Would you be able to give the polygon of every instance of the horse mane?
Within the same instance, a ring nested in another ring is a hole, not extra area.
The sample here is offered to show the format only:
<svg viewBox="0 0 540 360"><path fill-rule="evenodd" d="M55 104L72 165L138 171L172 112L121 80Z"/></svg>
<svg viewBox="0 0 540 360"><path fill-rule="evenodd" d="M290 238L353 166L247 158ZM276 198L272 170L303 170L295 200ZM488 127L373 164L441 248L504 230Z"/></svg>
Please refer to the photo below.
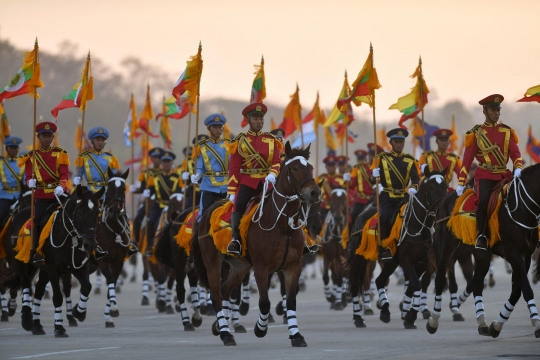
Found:
<svg viewBox="0 0 540 360"><path fill-rule="evenodd" d="M305 158L307 160L309 160L310 154L310 152L308 148L296 147L297 148L292 148L289 154L286 154L286 160L288 160L297 156L301 156Z"/></svg>
<svg viewBox="0 0 540 360"><path fill-rule="evenodd" d="M523 169L522 176L527 177L531 175L537 171L540 170L540 163L539 163L527 167Z"/></svg>

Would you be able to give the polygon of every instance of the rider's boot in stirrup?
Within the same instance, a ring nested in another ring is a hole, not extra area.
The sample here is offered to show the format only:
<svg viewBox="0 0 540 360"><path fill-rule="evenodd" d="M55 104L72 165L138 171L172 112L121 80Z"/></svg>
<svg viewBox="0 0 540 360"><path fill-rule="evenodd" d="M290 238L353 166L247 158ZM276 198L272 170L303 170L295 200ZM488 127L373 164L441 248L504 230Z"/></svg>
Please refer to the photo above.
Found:
<svg viewBox="0 0 540 360"><path fill-rule="evenodd" d="M227 251L228 255L241 256L241 247L239 229L239 225L241 214L238 212L233 212L231 215L232 238L232 239L228 246Z"/></svg>

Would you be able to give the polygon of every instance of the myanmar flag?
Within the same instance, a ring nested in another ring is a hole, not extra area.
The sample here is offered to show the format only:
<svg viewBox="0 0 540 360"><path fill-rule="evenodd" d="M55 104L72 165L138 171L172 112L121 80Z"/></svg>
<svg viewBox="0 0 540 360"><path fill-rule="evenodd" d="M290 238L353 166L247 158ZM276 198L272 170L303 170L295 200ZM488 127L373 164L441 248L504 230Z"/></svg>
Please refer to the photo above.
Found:
<svg viewBox="0 0 540 360"><path fill-rule="evenodd" d="M0 139L4 139L10 136L10 128L6 114L3 106L3 102L0 102Z"/></svg>
<svg viewBox="0 0 540 360"><path fill-rule="evenodd" d="M415 86L409 94L398 99L397 103L392 105L389 109L398 109L402 114L398 125L403 128L407 129L403 124L403 122L417 116L428 102L428 96L429 91L423 78L421 64L421 60L415 72L411 77L417 79Z"/></svg>
<svg viewBox="0 0 540 360"><path fill-rule="evenodd" d="M352 106L350 102L346 104L341 108L338 107L339 100L343 98L347 98L350 93L350 87L348 83L347 76L346 76L336 104L324 123L323 124L324 127L327 127L331 125L340 121L349 120L349 124L354 118L353 112L352 110Z"/></svg>
<svg viewBox="0 0 540 360"><path fill-rule="evenodd" d="M536 163L540 163L540 143L532 134L532 128L533 127L529 126L528 133L528 141L526 147L527 152L531 157L532 160Z"/></svg>
<svg viewBox="0 0 540 360"><path fill-rule="evenodd" d="M199 45L198 53L194 56L193 55L187 63L186 68L177 81L172 91L172 95L179 101L181 96L186 92L189 91L189 95L185 101L193 106L196 104L196 99L198 95L200 79L202 74L203 67L202 54L202 47Z"/></svg>
<svg viewBox="0 0 540 360"><path fill-rule="evenodd" d="M516 102L539 102L540 104L540 85L529 88L524 95L526 97L524 97Z"/></svg>
<svg viewBox="0 0 540 360"><path fill-rule="evenodd" d="M154 113L152 108L150 90L150 84L147 87L147 93L145 105L140 115L138 123L138 128L150 136L155 138L159 138L159 135L152 133L150 124L150 120L154 118Z"/></svg>
<svg viewBox="0 0 540 360"><path fill-rule="evenodd" d="M33 51L24 53L23 67L21 67L8 85L0 90L0 103L5 99L11 99L14 97L25 94L39 98L39 96L36 92L36 89L44 86L40 78L40 65L38 55L37 41L36 46Z"/></svg>
<svg viewBox="0 0 540 360"><path fill-rule="evenodd" d="M92 100L94 96L93 91L93 79L91 73L91 65L90 54L89 54L86 61L85 67L82 74L81 79L73 88L69 94L63 97L61 102L51 111L52 115L56 118L58 117L58 111L69 108L78 107L82 110L86 109L86 102Z"/></svg>
<svg viewBox="0 0 540 360"><path fill-rule="evenodd" d="M184 97L185 94L180 97L181 102L181 106L178 105L176 98L173 95L169 98L164 100L163 103L162 113L159 113L156 117L156 121L161 117L166 117L178 120L186 116L189 112L189 104L185 101L181 101L186 99L188 97Z"/></svg>
<svg viewBox="0 0 540 360"><path fill-rule="evenodd" d="M255 65L255 73L256 77L253 81L250 99L250 103L262 103L266 96L265 78L264 69L264 57L261 57L261 65ZM247 119L245 116L242 121L241 126L244 127L248 125Z"/></svg>

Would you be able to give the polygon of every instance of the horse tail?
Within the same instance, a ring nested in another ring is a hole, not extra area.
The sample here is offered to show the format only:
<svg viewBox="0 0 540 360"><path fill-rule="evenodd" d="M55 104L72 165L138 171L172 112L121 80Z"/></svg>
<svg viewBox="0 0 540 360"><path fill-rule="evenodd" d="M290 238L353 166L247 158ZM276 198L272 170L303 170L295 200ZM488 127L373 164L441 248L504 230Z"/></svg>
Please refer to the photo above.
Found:
<svg viewBox="0 0 540 360"><path fill-rule="evenodd" d="M174 268L174 265L171 259L171 250L170 252L171 246L171 229L174 223L170 222L165 225L160 231L155 238L159 239L156 245L155 250L155 255L159 262L164 264L169 267Z"/></svg>
<svg viewBox="0 0 540 360"><path fill-rule="evenodd" d="M28 279L33 280L36 275L38 270L34 266L30 266L26 264L14 262L8 266L7 260L0 264L0 287L4 287L9 289L18 290L22 287L22 271L28 271Z"/></svg>
<svg viewBox="0 0 540 360"><path fill-rule="evenodd" d="M536 280L540 280L540 252L538 249L537 251L537 257L535 267L534 277Z"/></svg>
<svg viewBox="0 0 540 360"><path fill-rule="evenodd" d="M194 236L191 241L191 255L195 269L201 285L204 287L209 288L208 273L203 261L202 254L198 238L198 236Z"/></svg>

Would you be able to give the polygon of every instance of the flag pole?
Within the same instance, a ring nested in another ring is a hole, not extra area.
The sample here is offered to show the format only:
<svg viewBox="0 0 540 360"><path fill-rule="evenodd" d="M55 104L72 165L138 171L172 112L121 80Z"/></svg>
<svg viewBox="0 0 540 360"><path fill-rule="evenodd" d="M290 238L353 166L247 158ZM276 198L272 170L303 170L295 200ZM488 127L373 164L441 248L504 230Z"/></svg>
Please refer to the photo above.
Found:
<svg viewBox="0 0 540 360"><path fill-rule="evenodd" d="M318 119L315 124L314 130L316 135L316 144L315 149L316 147L315 154L315 175L318 176L319 174L319 130L320 114L321 110L320 109L318 99L319 101L319 91L317 91L317 107L318 114L315 114L315 119Z"/></svg>
<svg viewBox="0 0 540 360"><path fill-rule="evenodd" d="M84 147L83 143L84 133L85 111L86 113L86 103L83 108L81 126L80 142L79 147L79 152L78 156L80 157L83 151ZM89 50L86 62L86 66L91 66L89 65L90 59L90 52ZM86 87L88 83L88 70L86 73L86 78L84 79ZM77 177L80 170L78 167L77 172Z"/></svg>
<svg viewBox="0 0 540 360"><path fill-rule="evenodd" d="M143 152L142 156L146 158L147 165L146 166L146 173L145 190L149 190L148 178L149 180L149 169L150 165L149 146L149 134L150 128L149 119L145 119L147 120L145 133L146 149L142 148ZM147 244L149 244L150 239L148 239L149 231L148 220L149 222L149 211L150 213L149 204L149 199L147 196L145 199L145 209L146 225L147 223L146 230ZM146 101L148 101L150 94L150 85L148 81L147 88L147 97ZM142 164L142 158L141 159Z"/></svg>
<svg viewBox="0 0 540 360"><path fill-rule="evenodd" d="M164 94L163 98L162 107L162 115L163 113L162 119L162 123L165 117L165 113L166 111L165 102L166 98ZM166 148L167 148L166 140L164 136L162 134L163 143L163 147Z"/></svg>
<svg viewBox="0 0 540 360"><path fill-rule="evenodd" d="M201 56L200 56L202 49L202 45L200 41L198 51L198 62L197 67L198 71L197 86L196 119L195 124L195 137L198 138L199 116L200 92L201 66ZM196 200L196 184L192 183L193 190L192 209L192 230L195 225L196 216L194 216L195 212ZM197 146L197 140L193 147L193 161L194 173L196 173L197 159L197 153L195 150L195 146Z"/></svg>
<svg viewBox="0 0 540 360"><path fill-rule="evenodd" d="M375 193L377 212L377 231L378 245L381 246L382 240L380 235L381 233L380 208L379 185L379 177L375 178L376 182ZM377 159L378 145L377 141L376 118L376 109L375 96L375 92L373 93L372 108L373 127L374 145L374 159ZM374 67L374 63L373 48L370 42L370 51L371 61L372 67Z"/></svg>
<svg viewBox="0 0 540 360"><path fill-rule="evenodd" d="M425 128L424 113L424 109L423 96L424 98L423 91L423 80L422 63L421 56L419 59L420 75L419 73L420 79L420 93L421 97L420 101L422 104L421 115L422 113L422 131L423 135L422 136L423 148L423 152L427 151L426 150L426 141L425 137L426 133Z"/></svg>
<svg viewBox="0 0 540 360"><path fill-rule="evenodd" d="M298 95L299 106L298 107L298 115L300 122L300 127L301 143L303 149L304 147L304 141L303 128L300 103L299 98L299 91L298 82L296 85L296 91Z"/></svg>
<svg viewBox="0 0 540 360"><path fill-rule="evenodd" d="M135 179L134 166L134 136L131 141L131 165L130 163L131 171L131 186L133 189L135 182L134 184ZM134 212L135 204L134 206L135 200L135 193L131 191L131 219L134 219ZM132 127L130 123L130 132ZM132 92L132 96L133 98L133 94ZM131 120L134 121L134 119Z"/></svg>
<svg viewBox="0 0 540 360"><path fill-rule="evenodd" d="M36 159L35 160L36 142L36 134L35 130L37 121L36 122L37 102L37 88L33 86L33 125L32 134L33 132L32 151L31 161L32 163L32 179L35 179ZM34 231L35 203L34 205L35 197L35 189L33 186L31 189L31 227L30 236L32 243L34 240ZM36 66L39 62L39 51L38 40L36 36L34 49L35 51L35 59L33 65L33 74L35 75Z"/></svg>
<svg viewBox="0 0 540 360"><path fill-rule="evenodd" d="M189 109L188 120L187 143L186 148L186 171L189 171L189 155L188 157L189 151L190 132L191 124L192 105L190 102L188 105ZM184 192L183 203L182 207L185 211L186 207L186 199L187 191L188 187L186 182L184 188Z"/></svg>

